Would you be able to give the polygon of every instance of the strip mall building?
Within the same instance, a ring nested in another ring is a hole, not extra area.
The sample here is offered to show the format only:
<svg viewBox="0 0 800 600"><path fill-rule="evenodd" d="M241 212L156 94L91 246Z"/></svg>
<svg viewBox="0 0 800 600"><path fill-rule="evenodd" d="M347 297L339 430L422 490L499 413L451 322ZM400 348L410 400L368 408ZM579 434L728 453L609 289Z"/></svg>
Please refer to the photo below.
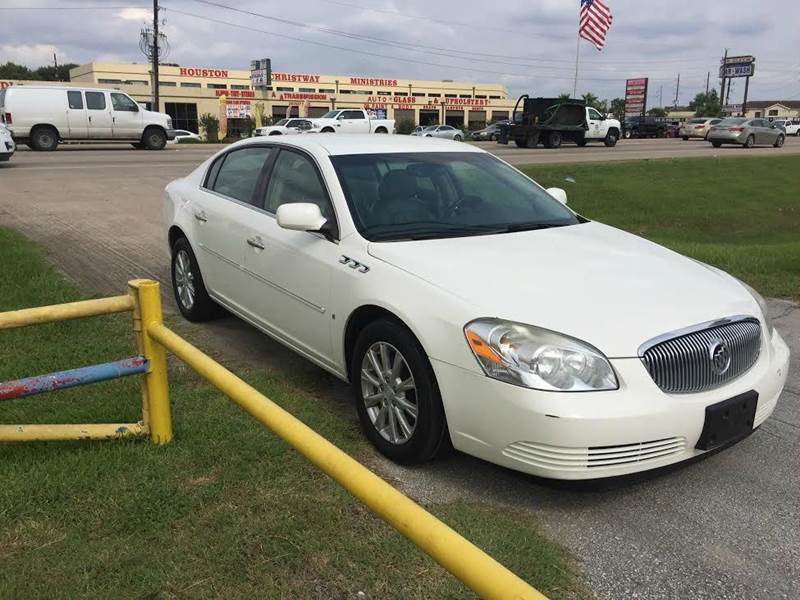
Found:
<svg viewBox="0 0 800 600"><path fill-rule="evenodd" d="M250 71L183 66L161 65L159 71L160 110L171 115L175 128L198 132L198 117L205 113L219 115L222 95L228 120L228 131L235 134L245 118L254 116L256 103L263 104L263 114L277 119L289 116L319 116L334 108L363 108L375 110L380 116L399 121L406 119L422 125L444 122L457 127L474 127L510 117L515 100L510 99L506 88L500 84L394 79L366 76L345 76L287 72L272 72L272 85L264 90L253 90L250 84ZM120 89L149 109L152 97L150 66L145 64L90 63L71 69L71 85ZM13 82L20 85L34 82Z"/></svg>

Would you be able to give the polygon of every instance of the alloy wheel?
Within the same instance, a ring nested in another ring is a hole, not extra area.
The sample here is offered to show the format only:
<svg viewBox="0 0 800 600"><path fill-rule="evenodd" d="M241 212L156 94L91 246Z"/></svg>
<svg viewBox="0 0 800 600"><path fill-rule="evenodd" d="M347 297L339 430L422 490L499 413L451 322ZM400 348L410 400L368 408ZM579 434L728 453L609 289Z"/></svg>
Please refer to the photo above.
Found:
<svg viewBox="0 0 800 600"><path fill-rule="evenodd" d="M184 309L189 310L193 308L195 301L195 290L194 275L192 271L190 258L187 252L182 249L176 254L175 263L175 282L177 289L179 298Z"/></svg>
<svg viewBox="0 0 800 600"><path fill-rule="evenodd" d="M419 410L415 380L406 360L397 348L386 342L378 341L371 345L363 357L361 368L361 396L368 416L375 430L390 443L398 445L406 443L412 436L416 428Z"/></svg>

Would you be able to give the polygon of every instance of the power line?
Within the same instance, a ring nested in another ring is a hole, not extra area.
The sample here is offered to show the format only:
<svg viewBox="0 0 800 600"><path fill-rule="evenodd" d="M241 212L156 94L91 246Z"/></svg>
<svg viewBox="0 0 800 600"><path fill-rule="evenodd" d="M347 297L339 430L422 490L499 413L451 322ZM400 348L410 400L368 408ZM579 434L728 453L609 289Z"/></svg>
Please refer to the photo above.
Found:
<svg viewBox="0 0 800 600"><path fill-rule="evenodd" d="M443 64L397 56L377 53L370 51L344 47L274 32L256 28L181 10L170 7L162 7L162 10L168 10L178 14L254 32L314 45L358 54L410 63L441 67L449 69L464 70L468 71L504 75L514 77L529 77L533 73L510 73L476 68L472 66ZM603 81L619 83L620 79L616 78L584 78L588 81ZM572 81L571 77L547 76L551 79Z"/></svg>

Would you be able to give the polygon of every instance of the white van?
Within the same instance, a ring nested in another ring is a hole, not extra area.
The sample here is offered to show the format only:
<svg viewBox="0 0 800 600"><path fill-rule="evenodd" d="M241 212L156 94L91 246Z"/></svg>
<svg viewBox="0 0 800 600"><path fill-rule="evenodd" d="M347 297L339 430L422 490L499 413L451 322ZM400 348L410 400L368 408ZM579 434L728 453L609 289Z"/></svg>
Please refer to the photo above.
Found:
<svg viewBox="0 0 800 600"><path fill-rule="evenodd" d="M59 142L130 142L137 148L160 150L175 136L170 115L145 110L126 94L120 91L102 89L19 85L0 90L0 120L11 132L16 142L28 144L33 150L46 151L55 150Z"/></svg>

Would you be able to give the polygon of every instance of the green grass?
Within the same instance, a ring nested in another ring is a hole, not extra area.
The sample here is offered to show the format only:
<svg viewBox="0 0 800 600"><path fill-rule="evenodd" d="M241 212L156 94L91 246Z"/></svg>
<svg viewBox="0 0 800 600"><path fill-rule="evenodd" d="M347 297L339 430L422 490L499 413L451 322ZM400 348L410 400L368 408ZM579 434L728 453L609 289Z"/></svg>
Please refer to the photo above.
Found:
<svg viewBox="0 0 800 600"><path fill-rule="evenodd" d="M176 439L164 448L141 441L0 444L0 598L352 598L361 590L370 598L470 598L464 587L290 448L177 362L170 362L170 381ZM542 536L532 515L482 504L460 502L430 507L432 511L542 591L556 598L584 594L570 558L561 547ZM114 315L0 332L0 381L120 358L134 354L129 315ZM95 422L139 419L139 384L135 377L101 384L0 403L0 423ZM8 230L0 229L0 311L91 297L50 269L36 245ZM335 407L286 379L245 370L242 377L347 451L356 454L369 451L347 407Z"/></svg>
<svg viewBox="0 0 800 600"><path fill-rule="evenodd" d="M567 191L571 207L588 218L621 228L723 269L748 282L766 296L800 298L800 155L767 157L685 159L522 167L524 171L546 187L562 187ZM575 183L564 181L567 176L574 177Z"/></svg>

